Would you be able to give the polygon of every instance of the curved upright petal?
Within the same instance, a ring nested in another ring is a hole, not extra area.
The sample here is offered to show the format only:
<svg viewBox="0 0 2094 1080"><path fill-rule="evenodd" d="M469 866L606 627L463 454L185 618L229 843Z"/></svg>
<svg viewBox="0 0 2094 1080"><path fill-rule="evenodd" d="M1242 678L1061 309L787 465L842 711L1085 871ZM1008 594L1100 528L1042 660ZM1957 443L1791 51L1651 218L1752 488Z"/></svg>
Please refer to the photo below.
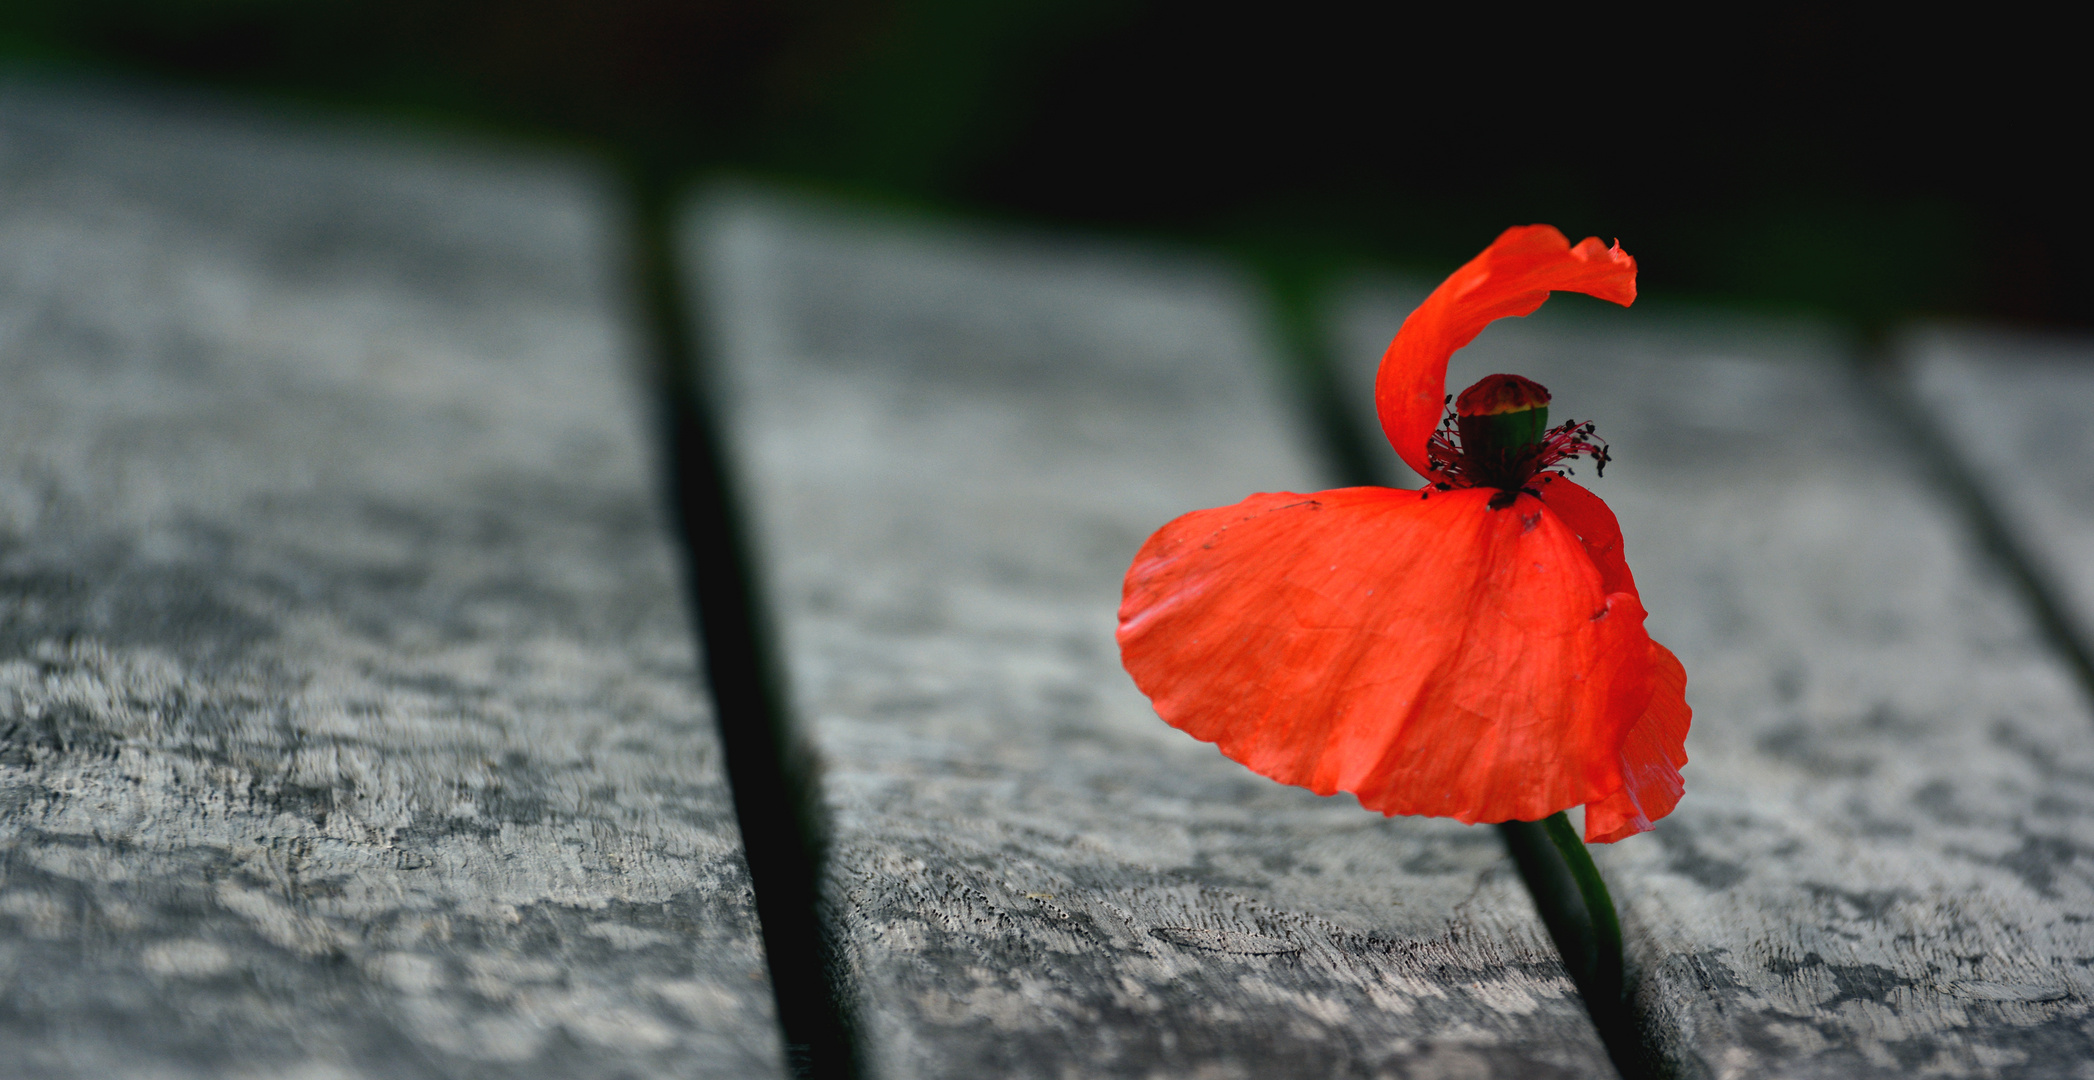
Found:
<svg viewBox="0 0 2094 1080"><path fill-rule="evenodd" d="M1650 702L1652 654L1636 595L1609 589L1575 530L1543 502L1524 495L1502 510L1490 510L1491 489L1463 489L1431 495L1372 487L1309 494L1260 494L1233 506L1191 513L1166 525L1140 550L1126 580L1118 633L1125 665L1163 718L1261 774L1327 794L1344 789L1382 813L1448 816L1467 822L1535 819L1624 790L1622 742Z"/></svg>
<svg viewBox="0 0 2094 1080"><path fill-rule="evenodd" d="M1611 248L1590 237L1572 247L1562 233L1547 224L1511 228L1442 283L1406 320L1385 353L1376 381L1375 402L1385 433L1402 459L1421 475L1430 476L1425 445L1442 419L1446 394L1445 377L1449 358L1495 319L1530 314L1555 290L1585 293L1626 306L1634 301L1636 262L1616 244Z"/></svg>

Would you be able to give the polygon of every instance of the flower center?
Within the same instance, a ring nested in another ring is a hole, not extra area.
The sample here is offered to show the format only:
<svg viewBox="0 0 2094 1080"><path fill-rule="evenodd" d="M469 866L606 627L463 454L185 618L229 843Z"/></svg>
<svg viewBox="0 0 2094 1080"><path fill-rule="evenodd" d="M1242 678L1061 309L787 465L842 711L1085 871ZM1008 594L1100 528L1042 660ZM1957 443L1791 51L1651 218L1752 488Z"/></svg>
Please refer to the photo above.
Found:
<svg viewBox="0 0 2094 1080"><path fill-rule="evenodd" d="M1493 510L1509 507L1521 492L1540 496L1534 485L1549 476L1572 474L1564 462L1579 457L1592 457L1601 473L1611 459L1605 441L1594 436L1594 424L1570 421L1553 428L1548 427L1549 392L1539 384L1516 375L1490 374L1451 400L1453 407L1428 442L1427 453L1431 483L1420 495L1468 487L1492 487L1499 491L1488 503Z"/></svg>

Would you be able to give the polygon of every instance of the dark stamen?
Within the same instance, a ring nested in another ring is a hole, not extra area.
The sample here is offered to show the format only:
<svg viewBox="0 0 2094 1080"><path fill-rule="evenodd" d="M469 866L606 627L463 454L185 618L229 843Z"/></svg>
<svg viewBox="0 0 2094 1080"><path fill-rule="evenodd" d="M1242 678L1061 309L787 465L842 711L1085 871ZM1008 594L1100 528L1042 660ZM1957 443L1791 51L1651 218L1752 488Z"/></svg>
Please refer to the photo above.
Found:
<svg viewBox="0 0 2094 1080"><path fill-rule="evenodd" d="M1510 506L1520 493L1540 496L1539 486L1552 476L1570 477L1574 473L1567 463L1582 457L1592 459L1600 476L1612 458L1606 441L1597 436L1595 423L1571 421L1555 426L1523 446L1490 448L1490 452L1464 446L1459 416L1450 408L1440 426L1427 442L1427 464L1435 479L1420 497L1428 496L1432 490L1444 491L1470 487L1489 487L1499 489L1488 505L1495 510Z"/></svg>

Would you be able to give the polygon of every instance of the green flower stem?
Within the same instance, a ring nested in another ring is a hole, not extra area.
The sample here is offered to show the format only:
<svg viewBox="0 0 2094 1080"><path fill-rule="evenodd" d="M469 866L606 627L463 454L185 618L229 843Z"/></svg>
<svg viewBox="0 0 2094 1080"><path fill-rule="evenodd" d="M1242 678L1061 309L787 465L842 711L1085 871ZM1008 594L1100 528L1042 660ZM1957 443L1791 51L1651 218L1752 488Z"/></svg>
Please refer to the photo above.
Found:
<svg viewBox="0 0 2094 1080"><path fill-rule="evenodd" d="M1611 1008L1619 1005L1623 989L1623 942L1619 920L1609 892L1588 851L1563 811L1559 811L1542 822L1543 827L1571 875L1584 902L1594 938L1592 987Z"/></svg>
<svg viewBox="0 0 2094 1080"><path fill-rule="evenodd" d="M1626 998L1621 928L1608 891L1587 850L1563 812L1539 821L1507 821L1497 826L1511 856L1612 1060L1625 1078L1670 1075L1653 1061Z"/></svg>

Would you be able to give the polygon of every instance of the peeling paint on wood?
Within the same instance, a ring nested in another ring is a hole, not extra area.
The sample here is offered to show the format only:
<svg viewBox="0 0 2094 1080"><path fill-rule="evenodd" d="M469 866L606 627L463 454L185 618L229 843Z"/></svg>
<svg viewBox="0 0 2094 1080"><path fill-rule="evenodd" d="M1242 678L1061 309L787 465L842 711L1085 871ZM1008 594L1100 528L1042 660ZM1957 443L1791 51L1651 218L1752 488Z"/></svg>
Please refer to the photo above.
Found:
<svg viewBox="0 0 2094 1080"><path fill-rule="evenodd" d="M1457 359L1450 387L1498 370L1530 375L1555 393L1552 416L1596 421L1616 460L1593 486L1617 512L1654 634L1685 661L1695 715L1685 801L1654 833L1600 850L1600 860L1621 901L1648 1034L1681 1075L1722 1077L2094 1077L2094 724L2067 670L2045 646L2012 586L1987 560L1825 334L1804 326L1680 319L1561 297L1544 314L1497 324ZM1337 322L1359 396L1407 305L1366 288L1339 305Z"/></svg>
<svg viewBox="0 0 2094 1080"><path fill-rule="evenodd" d="M129 96L0 87L0 1073L12 1077L758 1077L784 1074L748 884L650 461L615 289L614 219L604 188L562 165L416 146L395 135L331 132Z"/></svg>
<svg viewBox="0 0 2094 1080"><path fill-rule="evenodd" d="M1144 537L1176 514L1270 489L1322 487L1267 371L1255 296L1232 276L1144 252L866 223L742 199L712 203L695 233L729 428L785 648L794 713L821 760L820 786L834 834L825 897L853 1012L875 1077L1609 1076L1613 1071L1493 831L1441 821L1389 819L1258 778L1159 721L1119 667L1113 636L1121 576Z"/></svg>

